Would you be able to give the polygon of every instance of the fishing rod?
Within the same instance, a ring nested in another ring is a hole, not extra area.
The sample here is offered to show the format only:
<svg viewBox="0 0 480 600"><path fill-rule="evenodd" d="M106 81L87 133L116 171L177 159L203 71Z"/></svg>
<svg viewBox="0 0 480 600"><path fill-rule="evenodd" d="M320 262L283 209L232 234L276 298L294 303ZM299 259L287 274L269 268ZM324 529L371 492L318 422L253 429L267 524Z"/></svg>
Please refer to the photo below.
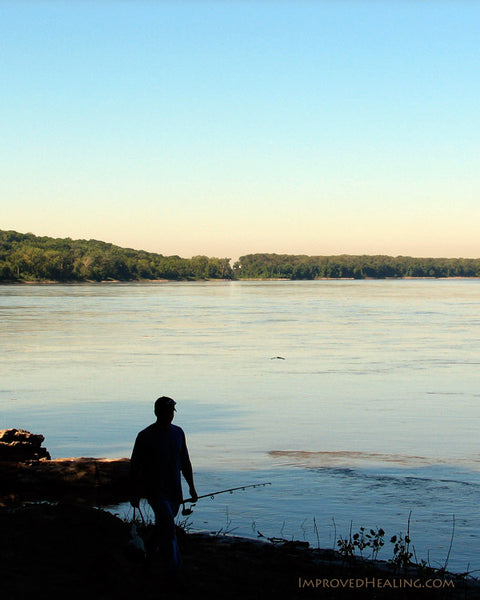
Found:
<svg viewBox="0 0 480 600"><path fill-rule="evenodd" d="M231 488L219 491L198 496L196 501L200 499L209 497L212 499L217 495L225 493L233 493L234 491L243 490L250 488L264 487L271 484L271 482L263 482L265 483L252 484ZM189 498L183 501L184 507L182 511L182 515L188 515L193 512L191 508L185 508L185 502L194 503L193 498Z"/></svg>

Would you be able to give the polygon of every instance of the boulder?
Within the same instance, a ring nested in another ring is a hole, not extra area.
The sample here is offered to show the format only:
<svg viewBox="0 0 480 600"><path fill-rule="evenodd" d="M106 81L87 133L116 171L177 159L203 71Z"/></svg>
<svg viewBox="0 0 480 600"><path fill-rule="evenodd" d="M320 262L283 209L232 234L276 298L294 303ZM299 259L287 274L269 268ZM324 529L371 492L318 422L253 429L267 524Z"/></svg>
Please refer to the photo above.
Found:
<svg viewBox="0 0 480 600"><path fill-rule="evenodd" d="M15 462L25 463L42 459L50 460L51 457L46 448L41 447L44 440L44 436L39 434L34 434L25 430L17 429L5 429L0 431L0 461Z"/></svg>

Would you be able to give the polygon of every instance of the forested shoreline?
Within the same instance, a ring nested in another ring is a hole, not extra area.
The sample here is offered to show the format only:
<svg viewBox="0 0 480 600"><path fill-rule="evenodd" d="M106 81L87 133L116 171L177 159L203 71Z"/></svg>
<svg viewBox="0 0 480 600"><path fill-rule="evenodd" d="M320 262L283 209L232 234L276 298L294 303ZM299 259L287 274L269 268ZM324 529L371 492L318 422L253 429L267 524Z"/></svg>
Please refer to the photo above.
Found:
<svg viewBox="0 0 480 600"><path fill-rule="evenodd" d="M450 258L426 258L399 256L395 257L383 255L354 255L320 256L265 254L249 254L240 258L233 268L234 275L238 278L281 278L297 280L329 279L346 278L361 279L370 278L374 279L395 278L437 278L460 277L480 277L480 259Z"/></svg>
<svg viewBox="0 0 480 600"><path fill-rule="evenodd" d="M231 259L200 256L185 258L176 255L170 256L122 247L96 240L73 240L69 238L40 237L30 233L0 230L0 282L40 282L44 281L65 282L132 281L154 280L251 279L282 279L301 280L350 278L357 279L371 278L376 279L414 277L423 278L480 277L480 259L452 258L428 258L376 255L309 256L266 253L249 254L242 257L231 267Z"/></svg>
<svg viewBox="0 0 480 600"><path fill-rule="evenodd" d="M233 277L229 258L211 258L204 256L197 256L189 259L124 248L98 240L73 240L69 238L38 237L31 233L24 234L13 231L0 231L0 281L56 281L63 282L159 280L228 279Z"/></svg>

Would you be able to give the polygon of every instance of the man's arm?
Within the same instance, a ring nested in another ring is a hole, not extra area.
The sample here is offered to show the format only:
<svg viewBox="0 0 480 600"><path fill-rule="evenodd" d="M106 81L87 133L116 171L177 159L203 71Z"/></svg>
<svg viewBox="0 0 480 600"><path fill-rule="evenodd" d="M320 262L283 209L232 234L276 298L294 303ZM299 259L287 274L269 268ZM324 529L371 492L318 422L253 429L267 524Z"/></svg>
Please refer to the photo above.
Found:
<svg viewBox="0 0 480 600"><path fill-rule="evenodd" d="M132 454L130 465L130 502L132 506L138 508L141 496L141 481L142 477L141 472L141 466L142 462L141 457L141 443L137 435Z"/></svg>
<svg viewBox="0 0 480 600"><path fill-rule="evenodd" d="M184 443L184 450L182 460L181 471L189 487L189 491L191 498L191 502L196 502L198 498L198 495L196 491L194 481L193 470L191 462L189 456L188 450L185 441Z"/></svg>
<svg viewBox="0 0 480 600"><path fill-rule="evenodd" d="M189 487L189 492L191 497L191 501L196 502L198 498L198 495L195 488L193 475L193 471L192 466L190 461L188 459L188 464L186 461L182 469L182 473Z"/></svg>

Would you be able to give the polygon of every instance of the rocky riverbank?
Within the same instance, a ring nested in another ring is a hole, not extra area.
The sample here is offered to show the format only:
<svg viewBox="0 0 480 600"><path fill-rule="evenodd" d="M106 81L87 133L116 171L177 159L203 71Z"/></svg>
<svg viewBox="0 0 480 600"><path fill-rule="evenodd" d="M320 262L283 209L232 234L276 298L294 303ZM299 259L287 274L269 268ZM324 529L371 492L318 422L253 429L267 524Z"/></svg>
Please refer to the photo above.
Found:
<svg viewBox="0 0 480 600"><path fill-rule="evenodd" d="M88 500L93 504L102 505L119 503L128 499L130 462L128 458L112 459L81 457L51 459L48 450L42 447L44 436L19 429L0 430L0 480L2 484L0 492L0 506L28 500L50 500L54 501L66 498Z"/></svg>
<svg viewBox="0 0 480 600"><path fill-rule="evenodd" d="M480 589L474 582L458 577L410 569L407 573L393 571L386 563L358 560L345 561L337 552L307 548L304 544L292 542L267 542L178 531L184 562L183 575L176 581L168 581L159 556L147 565L129 552L130 525L109 512L81 505L36 503L20 507L0 509L0 559L2 600L47 599L98 599L108 600L132 598L153 599L183 599L198 598L245 600L263 599L356 598L402 599L411 598L466 598L471 600L480 598Z"/></svg>

